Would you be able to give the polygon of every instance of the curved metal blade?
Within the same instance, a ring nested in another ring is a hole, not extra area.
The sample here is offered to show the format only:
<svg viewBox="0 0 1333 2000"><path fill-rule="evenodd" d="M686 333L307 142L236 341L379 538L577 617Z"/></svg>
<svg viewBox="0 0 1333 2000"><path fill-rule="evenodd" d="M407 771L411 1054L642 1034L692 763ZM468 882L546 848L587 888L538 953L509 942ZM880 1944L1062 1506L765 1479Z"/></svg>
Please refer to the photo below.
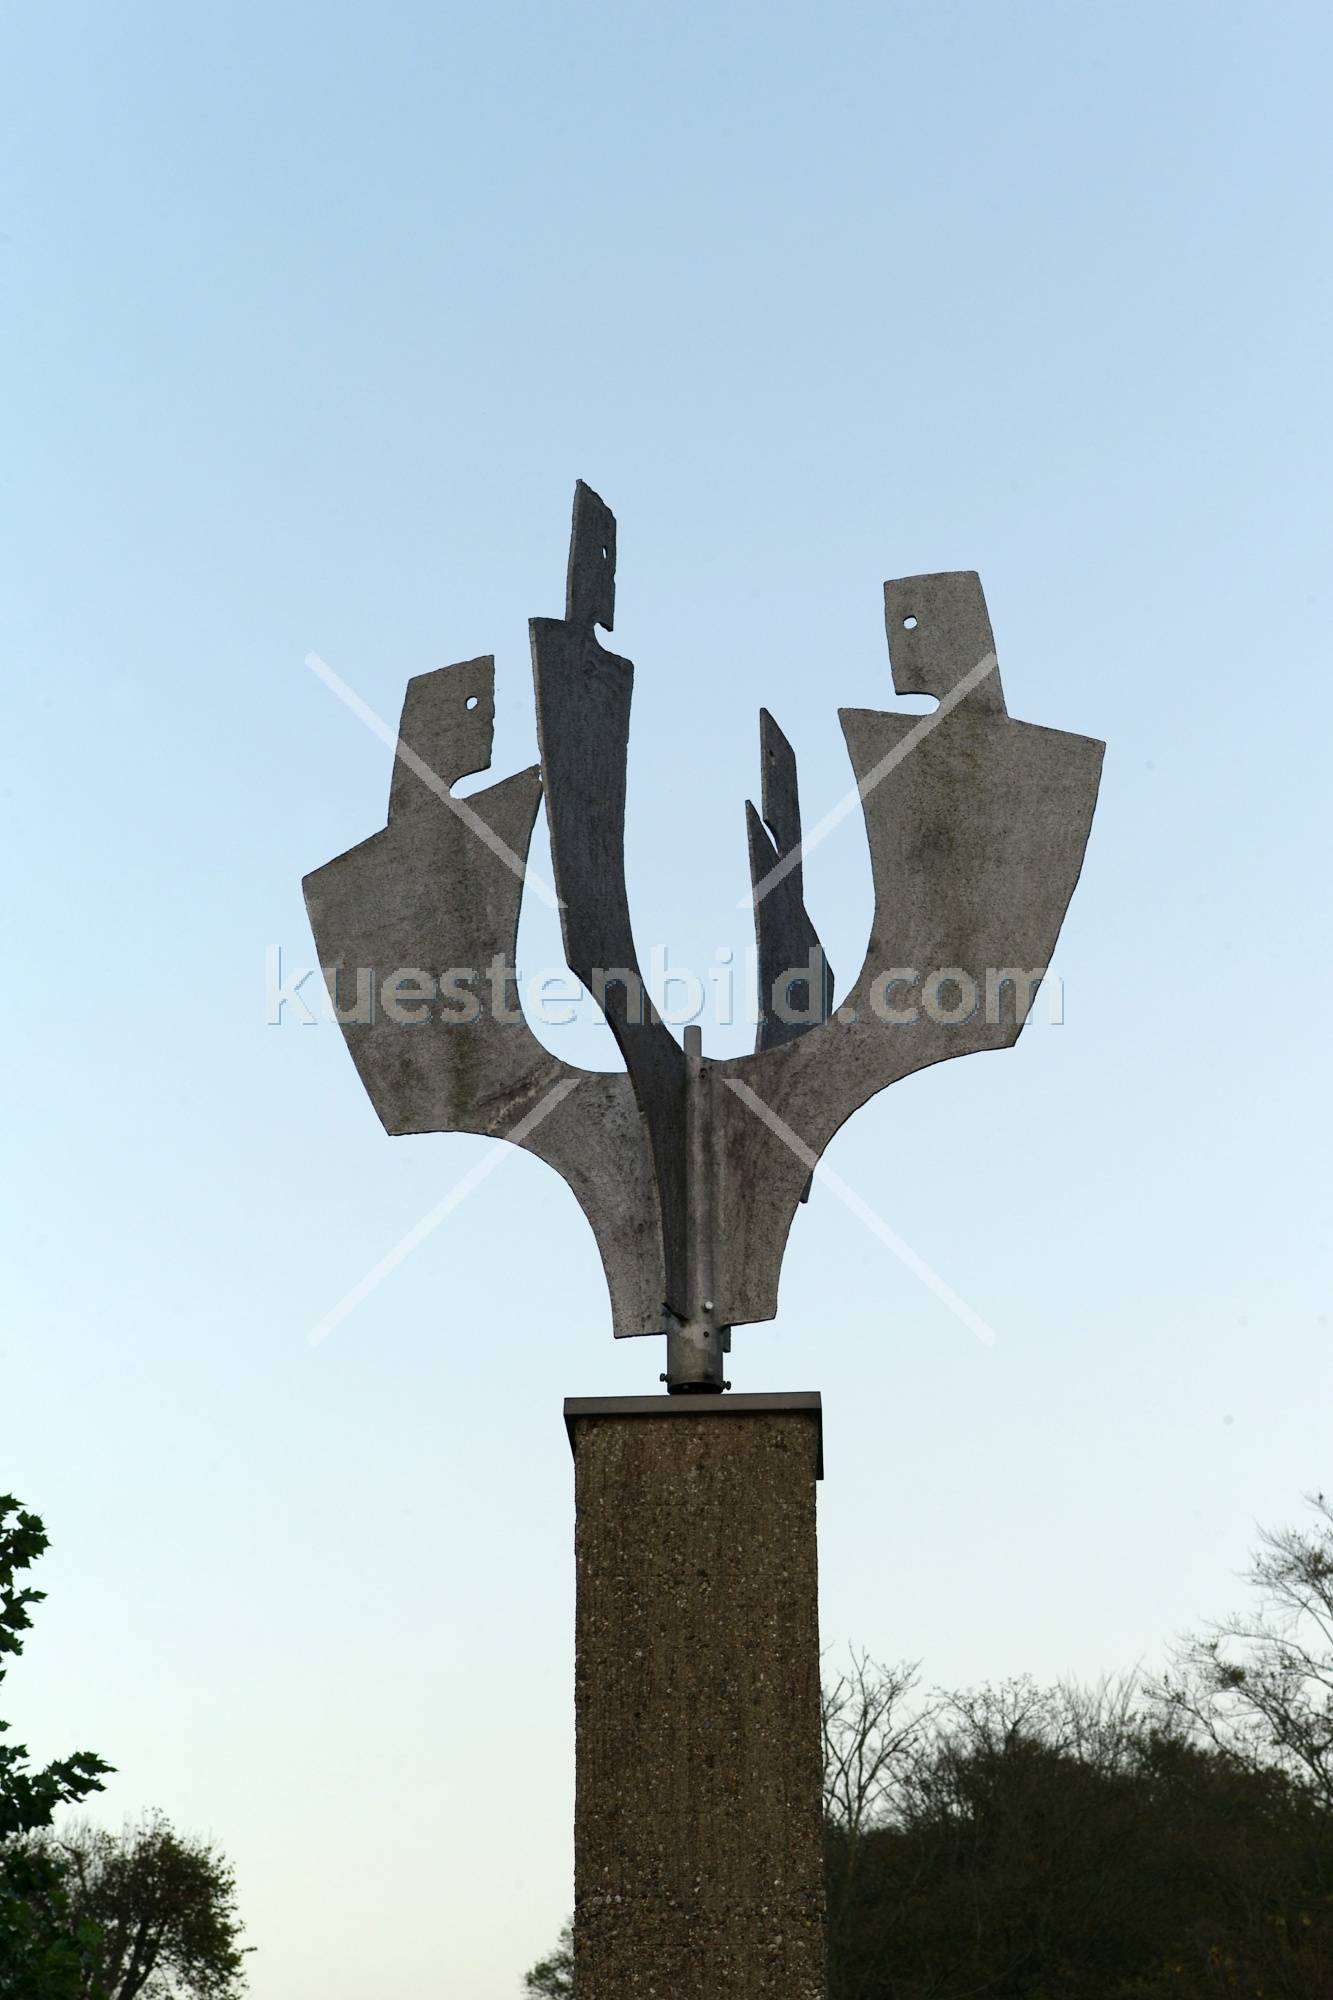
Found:
<svg viewBox="0 0 1333 2000"><path fill-rule="evenodd" d="M305 878L304 888L312 929L348 1047L376 1111L390 1134L459 1130L512 1139L556 1168L570 1184L594 1231L608 1283L615 1331L620 1335L664 1331L661 1235L652 1165L636 1101L627 1077L579 1070L556 1059L536 1040L514 1000L512 979L522 877L542 787L535 766L459 801L450 789L462 775L488 768L491 754L494 664L488 657L440 669L408 683L386 828ZM369 979L370 1006L354 1006L358 972Z"/></svg>
<svg viewBox="0 0 1333 2000"><path fill-rule="evenodd" d="M791 745L767 709L760 709L762 818L747 800L747 835L754 908L759 989L756 1050L772 1048L793 1040L827 1020L832 1008L834 977L804 903L799 796L796 759ZM775 872L789 856L793 864L784 872Z"/></svg>
<svg viewBox="0 0 1333 2000"><path fill-rule="evenodd" d="M1096 801L1104 744L1014 720L1006 713L980 579L964 571L898 580L885 585L891 662L897 691L933 693L941 707L932 718L852 709L840 712L871 849L875 904L871 935L859 980L827 1025L778 1047L720 1065L721 1154L727 1163L718 1226L728 1262L718 1281L722 1309L733 1324L773 1317L777 1309L778 1276L789 1227L812 1166L846 1118L884 1086L938 1061L1014 1044L1051 955L1079 874ZM922 1006L921 982L950 970L962 974L977 1007L953 1021ZM768 1123L745 1093L770 1112Z"/></svg>
<svg viewBox="0 0 1333 2000"><path fill-rule="evenodd" d="M633 666L602 648L593 627L611 625L614 611L615 522L607 506L581 481L575 495L565 620L533 619L530 628L538 731L550 837L567 963L595 996L620 1049L649 1136L659 1195L667 1304L680 1316L690 1317L684 1052L658 1015L647 993L634 943L624 869L626 777Z"/></svg>

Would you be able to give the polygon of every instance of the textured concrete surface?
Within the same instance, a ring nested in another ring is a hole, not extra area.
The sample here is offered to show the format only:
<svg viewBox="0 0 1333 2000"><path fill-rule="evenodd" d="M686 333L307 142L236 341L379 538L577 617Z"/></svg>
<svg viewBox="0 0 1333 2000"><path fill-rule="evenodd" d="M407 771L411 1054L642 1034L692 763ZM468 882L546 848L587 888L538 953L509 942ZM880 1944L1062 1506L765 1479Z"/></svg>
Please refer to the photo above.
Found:
<svg viewBox="0 0 1333 2000"><path fill-rule="evenodd" d="M822 1434L815 1398L670 1398L671 1416L645 1411L643 1398L573 1403L567 1411L577 1466L577 1623L576 1982L581 2000L825 2000L815 1492Z"/></svg>

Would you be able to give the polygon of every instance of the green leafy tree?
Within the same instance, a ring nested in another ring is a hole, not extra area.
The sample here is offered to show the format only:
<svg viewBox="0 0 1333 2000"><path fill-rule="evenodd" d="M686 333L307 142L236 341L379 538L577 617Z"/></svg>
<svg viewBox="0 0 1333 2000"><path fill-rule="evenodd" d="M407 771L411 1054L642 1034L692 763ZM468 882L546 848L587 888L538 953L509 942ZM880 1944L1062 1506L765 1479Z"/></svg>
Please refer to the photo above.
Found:
<svg viewBox="0 0 1333 2000"><path fill-rule="evenodd" d="M103 1789L102 1778L113 1768L89 1752L78 1752L39 1768L32 1765L25 1745L0 1741L0 1995L5 2000L96 2000L98 1992L91 1973L97 1942L96 1929L73 1914L67 1891L67 1867L60 1858L34 1843L33 1836L48 1828L57 1809ZM31 1608L46 1595L17 1581L49 1546L41 1518L23 1509L13 1496L0 1496L0 1658L21 1654L24 1634L31 1626ZM7 1735L9 1726L0 1720L0 1736ZM0 1682L8 1669L0 1665Z"/></svg>
<svg viewBox="0 0 1333 2000"><path fill-rule="evenodd" d="M44 1838L49 1851L58 1853L68 1870L68 1891L74 1915L94 1927L101 1938L88 1990L100 1990L113 2000L232 2000L242 1990L245 1951L240 1942L243 1926L237 1912L234 1870L212 1843L179 1835L165 1816L153 1813L119 1835L81 1823Z"/></svg>
<svg viewBox="0 0 1333 2000"><path fill-rule="evenodd" d="M524 1991L530 2000L572 2000L575 1992L572 1923L567 1922L562 1930L557 1948L552 1954L535 1965L525 1976Z"/></svg>

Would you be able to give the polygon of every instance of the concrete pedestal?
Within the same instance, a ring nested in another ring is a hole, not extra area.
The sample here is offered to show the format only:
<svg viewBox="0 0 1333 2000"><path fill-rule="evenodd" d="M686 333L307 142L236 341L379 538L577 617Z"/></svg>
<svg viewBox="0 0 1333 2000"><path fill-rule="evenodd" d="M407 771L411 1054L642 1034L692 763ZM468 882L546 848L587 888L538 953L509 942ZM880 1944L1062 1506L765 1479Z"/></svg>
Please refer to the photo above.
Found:
<svg viewBox="0 0 1333 2000"><path fill-rule="evenodd" d="M577 1741L575 1966L578 2000L825 2000L815 1483L822 1474L822 1418L818 1395L695 1396L570 1400L565 1409L577 1470Z"/></svg>

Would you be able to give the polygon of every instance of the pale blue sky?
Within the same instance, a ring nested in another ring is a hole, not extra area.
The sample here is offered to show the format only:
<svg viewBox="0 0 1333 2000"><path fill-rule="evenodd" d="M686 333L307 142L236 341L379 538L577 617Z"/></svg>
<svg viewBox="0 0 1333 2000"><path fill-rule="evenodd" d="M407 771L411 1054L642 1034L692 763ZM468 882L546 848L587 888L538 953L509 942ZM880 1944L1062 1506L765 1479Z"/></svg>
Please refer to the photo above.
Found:
<svg viewBox="0 0 1333 2000"><path fill-rule="evenodd" d="M989 1351L826 1193L796 1222L778 1323L736 1336L737 1387L823 1389L829 1469L822 1497L823 1630L950 1682L1131 1667L1234 1598L1255 1522L1293 1518L1303 1489L1329 1481L1329 623L1330 15L1321 5L550 6L54 4L5 12L0 263L10 395L5 500L8 1196L1 1481L48 1517L47 1604L4 1711L43 1755L85 1742L119 1765L105 1813L156 1805L221 1839L240 1870L258 2000L508 2000L571 1901L572 1487L560 1398L653 1387L657 1348L613 1341L593 1242L562 1184L525 1156L495 1175L320 1348L308 1329L487 1149L480 1139L385 1139L333 1029L264 1026L264 950L311 962L299 877L383 823L386 753L301 665L312 648L392 719L409 674L491 650L498 662L497 776L533 757L526 618L560 611L571 486L586 477L620 516L618 647L638 660L628 855L638 937L699 962L747 942L742 802L756 775L756 708L767 701L798 746L808 821L848 782L836 706L892 706L879 591L885 576L975 566L989 596L1011 713L1109 741L1100 812L1060 951L1066 1024L899 1085L840 1136L830 1162L999 1332ZM809 862L807 891L844 991L860 964L870 909L864 838L852 819ZM540 906L523 929L525 962L551 962L555 935Z"/></svg>

